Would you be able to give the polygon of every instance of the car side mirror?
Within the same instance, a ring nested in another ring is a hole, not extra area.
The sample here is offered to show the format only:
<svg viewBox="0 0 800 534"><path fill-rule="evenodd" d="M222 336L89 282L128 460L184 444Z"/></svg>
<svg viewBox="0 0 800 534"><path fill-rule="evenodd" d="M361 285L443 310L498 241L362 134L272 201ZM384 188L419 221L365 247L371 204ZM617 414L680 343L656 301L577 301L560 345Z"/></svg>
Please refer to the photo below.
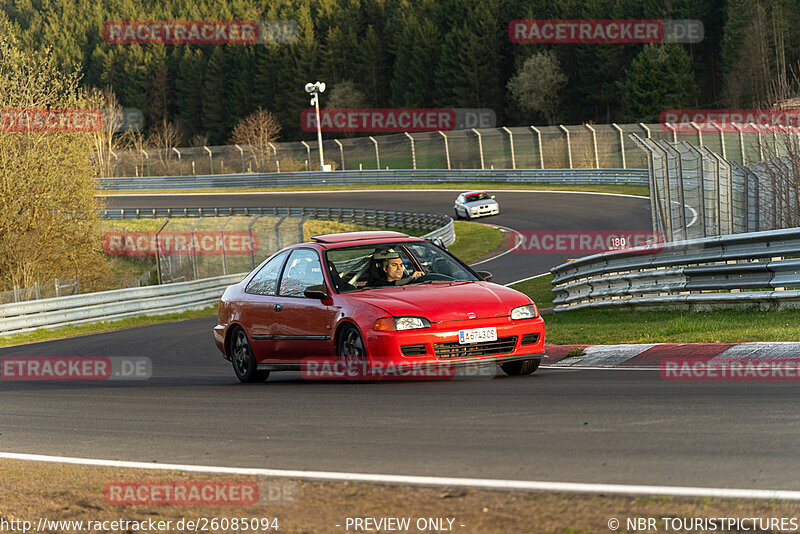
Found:
<svg viewBox="0 0 800 534"><path fill-rule="evenodd" d="M476 271L477 274L485 281L490 281L493 277L492 273L487 271Z"/></svg>
<svg viewBox="0 0 800 534"><path fill-rule="evenodd" d="M326 300L329 296L324 284L320 284L307 287L304 291L304 296L308 298L322 300Z"/></svg>
<svg viewBox="0 0 800 534"><path fill-rule="evenodd" d="M491 195L490 197L491 199L495 199L495 195Z"/></svg>

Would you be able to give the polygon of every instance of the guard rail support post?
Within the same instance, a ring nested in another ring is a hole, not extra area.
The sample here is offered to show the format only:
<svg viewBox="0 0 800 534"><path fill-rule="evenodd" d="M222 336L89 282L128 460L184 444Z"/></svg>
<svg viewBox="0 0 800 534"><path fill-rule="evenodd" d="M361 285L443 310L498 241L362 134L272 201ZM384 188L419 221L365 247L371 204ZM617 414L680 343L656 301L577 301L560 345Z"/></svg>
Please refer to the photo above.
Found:
<svg viewBox="0 0 800 534"><path fill-rule="evenodd" d="M438 132L444 139L445 152L447 165L447 169L451 171L451 163L450 156L448 139L446 134L440 130Z"/></svg>
<svg viewBox="0 0 800 534"><path fill-rule="evenodd" d="M535 126L530 126L537 135L538 143L538 147L540 162L540 169L544 169L543 152L541 131Z"/></svg>
<svg viewBox="0 0 800 534"><path fill-rule="evenodd" d="M505 127L501 128L509 135L511 154L512 165L512 169L516 170L515 151L513 137L513 135L509 128Z"/></svg>
<svg viewBox="0 0 800 534"><path fill-rule="evenodd" d="M565 132L566 136L566 141L568 153L569 164L569 168L573 170L573 163L571 143L570 134L569 130L563 125L559 124L559 128Z"/></svg>
<svg viewBox="0 0 800 534"><path fill-rule="evenodd" d="M619 134L620 142L620 150L622 161L623 169L627 169L626 161L626 157L624 143L624 135L623 131L616 123L612 123L613 127L618 130ZM653 173L650 169L649 174Z"/></svg>
<svg viewBox="0 0 800 534"><path fill-rule="evenodd" d="M416 163L415 146L413 137L407 132L403 132L408 138L410 140L411 146L412 166L413 170L417 170Z"/></svg>
<svg viewBox="0 0 800 534"><path fill-rule="evenodd" d="M593 144L594 159L595 163L595 169L600 167L599 163L598 150L596 134L596 130L588 123L584 125L591 131Z"/></svg>
<svg viewBox="0 0 800 534"><path fill-rule="evenodd" d="M472 129L472 130L478 137L479 150L481 163L481 169L483 170L485 169L484 156L482 141L482 138L480 133L477 129L473 128Z"/></svg>

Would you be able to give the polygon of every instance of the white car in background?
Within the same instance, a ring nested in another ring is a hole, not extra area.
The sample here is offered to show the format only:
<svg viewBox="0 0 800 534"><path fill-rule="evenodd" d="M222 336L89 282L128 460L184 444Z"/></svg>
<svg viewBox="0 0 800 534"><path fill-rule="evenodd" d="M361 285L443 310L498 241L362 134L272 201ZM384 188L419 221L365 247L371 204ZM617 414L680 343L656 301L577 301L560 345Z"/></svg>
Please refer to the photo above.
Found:
<svg viewBox="0 0 800 534"><path fill-rule="evenodd" d="M475 190L462 193L457 197L454 207L456 220L462 218L470 219L478 217L499 214L499 205L494 196L480 190Z"/></svg>

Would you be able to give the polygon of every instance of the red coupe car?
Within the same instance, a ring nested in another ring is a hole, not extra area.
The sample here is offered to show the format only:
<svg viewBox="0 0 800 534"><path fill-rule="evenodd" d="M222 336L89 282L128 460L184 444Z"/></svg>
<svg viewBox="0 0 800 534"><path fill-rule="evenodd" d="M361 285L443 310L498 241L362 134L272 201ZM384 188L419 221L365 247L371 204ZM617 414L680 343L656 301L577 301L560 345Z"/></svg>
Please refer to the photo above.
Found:
<svg viewBox="0 0 800 534"><path fill-rule="evenodd" d="M475 271L442 248L425 239L388 231L369 231L314 236L313 241L290 246L272 255L236 285L230 286L221 297L214 334L215 342L242 382L264 381L272 371L301 371L305 377L401 377L450 376L460 369L490 369L493 377L496 364L508 375L525 375L536 371L544 354L544 322L531 299L518 291L490 282L491 274ZM317 370L334 372L314 375ZM406 374L409 369L422 372Z"/></svg>

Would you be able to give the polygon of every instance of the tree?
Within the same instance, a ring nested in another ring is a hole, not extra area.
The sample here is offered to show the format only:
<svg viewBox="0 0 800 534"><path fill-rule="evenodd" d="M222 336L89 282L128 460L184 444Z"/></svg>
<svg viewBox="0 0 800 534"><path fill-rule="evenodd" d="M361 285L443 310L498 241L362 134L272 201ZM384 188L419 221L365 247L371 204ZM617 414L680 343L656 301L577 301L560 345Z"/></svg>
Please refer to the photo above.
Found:
<svg viewBox="0 0 800 534"><path fill-rule="evenodd" d="M8 288L14 285L25 287L60 276L79 274L92 269L99 258L99 240L96 233L98 201L95 197L97 171L91 164L93 140L89 133L46 131L13 131L5 115L0 134L0 285ZM25 51L21 48L7 19L0 13L0 109L51 109L62 108L81 109L102 108L102 101L90 99L80 86L77 70L67 74L60 71L51 50Z"/></svg>
<svg viewBox="0 0 800 534"><path fill-rule="evenodd" d="M249 145L257 168L266 168L269 158L270 150L269 143L277 141L281 128L280 123L273 114L259 107L254 113L239 122L234 129L231 138L232 143L243 145Z"/></svg>
<svg viewBox="0 0 800 534"><path fill-rule="evenodd" d="M517 74L508 82L507 87L522 109L541 113L550 125L555 124L559 106L559 94L567 79L562 72L558 61L552 52L541 52L532 56L525 61Z"/></svg>
<svg viewBox="0 0 800 534"><path fill-rule="evenodd" d="M662 45L646 44L633 61L626 78L618 84L623 91L623 101L627 109L629 122L656 121L663 110L682 106L687 107L694 103L698 91L691 68L691 62L686 53L680 45L674 44Z"/></svg>

